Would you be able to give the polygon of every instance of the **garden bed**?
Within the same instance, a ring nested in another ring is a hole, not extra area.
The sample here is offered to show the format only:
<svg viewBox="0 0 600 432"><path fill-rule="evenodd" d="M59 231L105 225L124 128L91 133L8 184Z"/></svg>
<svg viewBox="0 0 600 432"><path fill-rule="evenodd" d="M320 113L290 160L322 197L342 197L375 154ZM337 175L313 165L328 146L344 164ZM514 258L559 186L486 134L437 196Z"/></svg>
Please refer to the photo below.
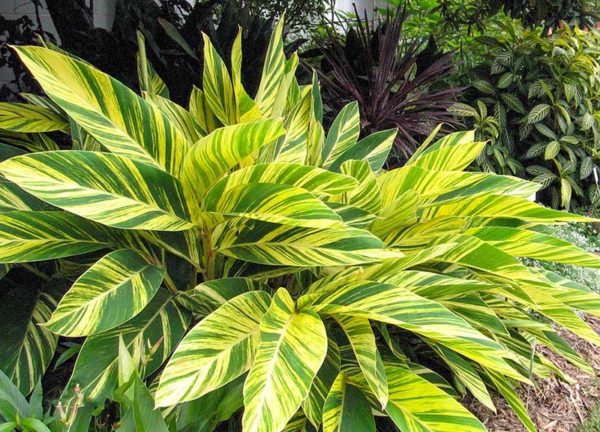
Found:
<svg viewBox="0 0 600 432"><path fill-rule="evenodd" d="M573 379L573 384L569 384L554 378L536 381L536 387L524 386L518 392L539 432L572 432L587 418L588 414L600 400L600 381L597 377L587 374L569 363L563 358L541 346L540 351L567 375ZM491 432L521 432L526 430L508 404L501 397L494 397L494 403L498 409L496 414L491 411L472 398L467 398L465 404L471 411L475 413ZM600 348L589 343L567 331L557 328L560 335L575 348L597 373L600 373ZM600 332L600 319L594 318L588 318L588 322L596 332Z"/></svg>

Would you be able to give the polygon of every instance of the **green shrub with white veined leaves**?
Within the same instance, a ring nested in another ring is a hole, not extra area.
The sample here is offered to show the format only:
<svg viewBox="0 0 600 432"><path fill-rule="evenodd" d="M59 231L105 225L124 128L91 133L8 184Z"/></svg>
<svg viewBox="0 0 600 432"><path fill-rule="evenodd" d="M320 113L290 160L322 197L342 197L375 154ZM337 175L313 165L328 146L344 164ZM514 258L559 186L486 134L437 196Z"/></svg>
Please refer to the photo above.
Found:
<svg viewBox="0 0 600 432"><path fill-rule="evenodd" d="M54 354L58 338L84 338L64 393L66 402L75 385L83 403L77 415L85 431L94 407L113 401L120 403L120 430L214 430L220 422L240 423L243 431L376 431L386 416L402 431L485 431L485 427L455 399L467 391L493 410L490 389L501 392L529 430L535 429L513 386L562 372L532 347L542 343L588 372L591 368L540 315L597 344L600 338L574 311L600 315L600 298L582 286L548 272L523 265L518 256L600 268L600 258L545 233L544 225L592 219L544 208L525 199L540 186L514 177L463 171L485 147L470 131L452 134L438 141L427 139L402 169L382 170L396 131L384 131L359 139L360 121L356 103L345 106L326 134L321 124L322 106L317 82L301 87L294 77L298 57L284 57L280 22L273 35L257 95L251 99L240 82L241 49L237 38L229 72L206 38L202 91L195 88L187 109L161 96L165 87L141 54L139 58L142 97L85 63L49 48L19 47L17 53L50 97L31 99L29 105L3 105L0 126L12 133L13 142L48 142L47 131L70 131L76 150L47 150L15 155L1 163L0 263L44 272L43 264L68 257L86 268L67 291L12 333L26 335L0 354L0 368L27 394L44 374ZM23 354L9 358L7 350Z"/></svg>

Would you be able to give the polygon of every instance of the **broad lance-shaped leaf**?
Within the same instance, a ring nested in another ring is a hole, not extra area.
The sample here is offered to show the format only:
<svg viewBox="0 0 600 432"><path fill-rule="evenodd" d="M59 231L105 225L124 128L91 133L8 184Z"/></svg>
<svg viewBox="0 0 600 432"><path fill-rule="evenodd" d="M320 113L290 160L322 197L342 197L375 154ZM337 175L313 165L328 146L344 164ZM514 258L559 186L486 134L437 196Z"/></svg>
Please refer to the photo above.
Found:
<svg viewBox="0 0 600 432"><path fill-rule="evenodd" d="M288 225L317 228L338 227L344 226L341 218L323 202L311 194L300 188L283 184L251 183L237 186L227 190L227 193L218 195L212 194L203 201L203 211L223 216L235 216Z"/></svg>
<svg viewBox="0 0 600 432"><path fill-rule="evenodd" d="M156 72L147 58L145 38L141 31L137 31L137 41L139 50L136 56L137 66L137 71L140 91L148 94L159 95L166 98L169 98L169 91L164 82Z"/></svg>
<svg viewBox="0 0 600 432"><path fill-rule="evenodd" d="M113 328L129 320L143 310L157 292L163 279L164 270L150 264L142 257L134 251L123 249L109 253L94 264L76 281L60 302L46 326L55 333L71 337L85 336L102 332Z"/></svg>
<svg viewBox="0 0 600 432"><path fill-rule="evenodd" d="M315 195L336 195L353 190L359 183L351 176L331 172L320 168L294 163L285 163L275 162L266 164L260 164L236 170L219 181L212 187L205 198L205 202L217 200L231 189L242 184L255 183L267 183L293 186L304 189Z"/></svg>
<svg viewBox="0 0 600 432"><path fill-rule="evenodd" d="M204 47L203 50L204 55L203 70L203 87L205 99L207 104L216 117L225 125L231 125L236 123L236 104L233 85L226 66L207 35L203 34Z"/></svg>
<svg viewBox="0 0 600 432"><path fill-rule="evenodd" d="M276 139L284 133L281 121L274 119L268 119L220 128L198 141L191 149L186 158L183 171L184 181L193 197L199 202L206 191L224 174L244 159L254 153L262 146Z"/></svg>
<svg viewBox="0 0 600 432"><path fill-rule="evenodd" d="M219 279L209 280L198 285L193 289L181 292L177 298L178 302L183 305L187 309L198 315L208 315L232 299L237 296L253 290L256 283L247 278L237 277L228 277Z"/></svg>
<svg viewBox="0 0 600 432"><path fill-rule="evenodd" d="M361 370L372 392L375 396L380 404L382 409L386 406L388 398L388 390L387 379L385 375L384 366L376 344L376 340L372 330L368 319L356 317L339 315L335 317L342 328L349 340Z"/></svg>
<svg viewBox="0 0 600 432"><path fill-rule="evenodd" d="M119 337L123 338L126 347L130 351L141 343L145 346L149 345L158 347L146 367L146 375L151 374L158 369L169 356L184 335L190 322L190 317L165 290L159 290L150 303L143 311L131 320L120 326L111 330L86 338L79 354L71 377L63 395L63 403L72 397L72 391L75 385L79 384L86 402L96 402L103 403L105 398L113 391L117 384L117 369L119 346Z"/></svg>
<svg viewBox="0 0 600 432"><path fill-rule="evenodd" d="M440 171L460 171L464 169L474 161L484 148L486 144L485 142L474 142L474 131L464 131L450 134L437 141L429 147L422 151L418 150L407 163L407 165L414 165L431 170Z"/></svg>
<svg viewBox="0 0 600 432"><path fill-rule="evenodd" d="M426 219L438 218L444 216L467 217L494 218L502 217L505 218L516 218L531 222L592 222L595 220L583 216L551 209L547 208L523 198L519 197L503 195L486 195L466 198L445 204L433 205L422 209L421 218Z"/></svg>
<svg viewBox="0 0 600 432"><path fill-rule="evenodd" d="M465 234L476 237L493 245L503 251L514 256L525 257L542 260L595 268L600 268L600 257L592 253L590 253L564 240L541 233L520 229L504 227L484 227L482 228L473 228L466 231Z"/></svg>
<svg viewBox="0 0 600 432"><path fill-rule="evenodd" d="M188 210L179 181L156 167L113 154L79 151L58 151L30 154L16 157L0 164L0 172L24 189L35 196L58 207L103 224L119 228L173 231L185 230L192 227Z"/></svg>
<svg viewBox="0 0 600 432"><path fill-rule="evenodd" d="M487 432L485 426L473 415L451 396L430 382L408 370L391 366L385 368L389 386L389 400L386 411L389 416L402 431L427 432L431 431L442 432L455 432L459 430L463 432Z"/></svg>
<svg viewBox="0 0 600 432"><path fill-rule="evenodd" d="M176 103L166 98L159 95L148 93L145 99L158 108L181 133L190 145L194 143L204 135L203 130L191 113Z"/></svg>
<svg viewBox="0 0 600 432"><path fill-rule="evenodd" d="M351 146L338 157L328 168L333 171L338 171L343 163L350 160L364 160L368 162L370 167L373 172L379 171L383 166L391 149L397 134L397 129L390 129L373 133Z"/></svg>
<svg viewBox="0 0 600 432"><path fill-rule="evenodd" d="M0 333L2 337L2 350L0 350L0 370L4 372L20 390L25 395L30 393L43 376L54 355L57 344L58 338L41 324L48 320L56 304L57 292L38 291L37 287L20 284L11 286L2 286L2 300L0 304Z"/></svg>
<svg viewBox="0 0 600 432"><path fill-rule="evenodd" d="M281 17L271 36L270 42L267 51L260 82L255 99L256 103L264 117L269 117L274 108L281 83L284 77L286 62L284 51L284 44L282 34L285 20Z"/></svg>
<svg viewBox="0 0 600 432"><path fill-rule="evenodd" d="M268 308L270 300L269 294L263 291L251 291L233 298L198 323L182 340L162 374L156 394L156 402L158 406L169 406L198 398L230 382L247 371L252 364L258 346L260 321Z"/></svg>
<svg viewBox="0 0 600 432"><path fill-rule="evenodd" d="M14 47L20 58L53 101L68 113L70 117L111 152L152 164L157 165L173 175L178 176L188 146L183 136L158 109L146 102L123 84L89 65L66 55L45 48L31 47Z"/></svg>
<svg viewBox="0 0 600 432"><path fill-rule="evenodd" d="M349 282L342 288L330 290L325 286L320 293L320 297L314 301L310 309L320 313L326 313L334 315L350 315L396 325L439 343L483 365L488 365L509 376L519 379L524 378L510 367L504 358L510 358L511 354L496 342L484 336L464 320L451 312L440 304L417 295L402 286L360 281L362 282ZM334 282L331 287L339 287Z"/></svg>
<svg viewBox="0 0 600 432"><path fill-rule="evenodd" d="M505 400L507 401L523 424L529 432L535 432L536 428L529 415L519 396L511 384L505 377L493 370L485 369L486 373Z"/></svg>
<svg viewBox="0 0 600 432"><path fill-rule="evenodd" d="M325 401L336 378L340 372L341 362L339 348L336 342L332 339L328 339L327 353L325 359L313 381L308 395L302 405L302 409L312 424L317 428L323 422L323 412Z"/></svg>
<svg viewBox="0 0 600 432"><path fill-rule="evenodd" d="M359 104L355 101L348 104L341 110L332 124L321 152L322 165L327 168L331 165L344 153L355 144L360 132Z"/></svg>
<svg viewBox="0 0 600 432"><path fill-rule="evenodd" d="M311 312L296 312L293 300L285 289L281 288L276 293L268 310L264 316L260 325L260 342L256 356L244 385L244 412L242 422L244 432L280 432L298 409L308 394L310 386L326 355L327 347L327 338L324 325L319 316Z"/></svg>
<svg viewBox="0 0 600 432"><path fill-rule="evenodd" d="M371 412L371 408L367 399L361 390L346 381L345 375L341 372L335 380L325 401L323 417L323 432L340 432L351 431L372 432L376 431L374 418Z"/></svg>
<svg viewBox="0 0 600 432"><path fill-rule="evenodd" d="M259 222L251 222L246 224L239 234L233 227L239 228L239 223L227 222L216 227L213 236L214 249L222 254L239 259L259 264L301 266L324 266L347 265L375 262L388 258L398 258L404 256L401 252L382 250L383 245L381 241L367 231L348 227L323 229L296 227Z"/></svg>
<svg viewBox="0 0 600 432"><path fill-rule="evenodd" d="M7 263L41 261L83 254L108 247L113 243L104 227L75 215L61 211L14 211L12 212L0 213L0 263Z"/></svg>
<svg viewBox="0 0 600 432"><path fill-rule="evenodd" d="M236 117L240 123L256 120L261 118L261 114L260 111L255 103L245 90L242 83L242 29L240 28L232 46L231 53L231 75L235 97L236 113Z"/></svg>
<svg viewBox="0 0 600 432"><path fill-rule="evenodd" d="M30 104L16 103L0 102L0 129L16 132L25 133L60 131L64 131L68 129L68 124L65 119L52 110L47 108Z"/></svg>

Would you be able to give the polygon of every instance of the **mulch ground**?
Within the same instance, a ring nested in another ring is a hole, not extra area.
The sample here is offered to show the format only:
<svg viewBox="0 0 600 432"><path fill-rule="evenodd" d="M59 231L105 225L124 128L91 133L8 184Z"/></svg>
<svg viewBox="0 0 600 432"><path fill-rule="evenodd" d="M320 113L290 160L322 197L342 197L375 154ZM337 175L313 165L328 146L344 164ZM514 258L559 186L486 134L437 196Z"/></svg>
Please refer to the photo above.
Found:
<svg viewBox="0 0 600 432"><path fill-rule="evenodd" d="M536 386L524 386L518 391L526 406L529 413L539 432L572 432L586 418L588 413L600 400L600 379L596 376L591 376L573 366L561 357L542 347L540 351L575 381L570 385L554 378L537 381ZM497 409L497 414L492 412L472 398L462 401L471 411L475 413L491 432L527 432L506 402L499 397L494 397L494 402ZM588 362L600 377L600 348L585 341L565 330L558 331ZM586 321L600 334L600 319L587 317Z"/></svg>

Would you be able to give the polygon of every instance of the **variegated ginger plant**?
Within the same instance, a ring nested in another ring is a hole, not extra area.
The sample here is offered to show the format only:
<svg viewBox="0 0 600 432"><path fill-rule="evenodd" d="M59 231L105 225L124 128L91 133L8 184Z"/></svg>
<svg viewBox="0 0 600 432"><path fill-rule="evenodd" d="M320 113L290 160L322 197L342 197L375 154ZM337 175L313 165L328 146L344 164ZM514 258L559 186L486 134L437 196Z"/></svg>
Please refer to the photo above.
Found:
<svg viewBox="0 0 600 432"><path fill-rule="evenodd" d="M574 310L600 315L600 298L584 287L542 270L524 266L519 256L600 268L600 258L548 234L550 225L590 219L545 208L526 200L539 186L513 177L463 171L485 147L468 132L458 132L435 142L431 136L401 169L382 170L396 131L382 131L359 140L359 114L355 102L345 107L325 134L318 82L300 87L294 76L298 57L284 57L280 22L272 36L257 97L249 97L240 80L240 36L232 49L231 72L205 37L203 90L193 89L188 109L169 101L166 87L145 59L143 39L138 60L142 97L91 66L53 48L19 47L15 50L50 98L27 96L29 104L0 104L0 125L10 143L33 151L28 153L3 145L0 227L0 262L14 266L86 254L96 259L58 302L49 302L0 356L0 367L27 394L45 372L56 348L57 337L85 337L64 396L78 384L86 404L79 412L84 429L93 407L109 400L123 401L123 369L134 359L143 366L132 390L139 414L124 410L122 430L212 430L221 422L240 422L244 432L310 431L376 431L377 417L386 416L402 431L485 431L485 427L455 399L467 392L494 410L490 389L500 391L529 430L535 429L513 386L562 372L533 347L542 344L588 372L592 368L553 330L552 321L597 344L600 338ZM50 131L69 131L76 150L61 150L46 134ZM142 345L148 344L152 355L143 360Z"/></svg>

